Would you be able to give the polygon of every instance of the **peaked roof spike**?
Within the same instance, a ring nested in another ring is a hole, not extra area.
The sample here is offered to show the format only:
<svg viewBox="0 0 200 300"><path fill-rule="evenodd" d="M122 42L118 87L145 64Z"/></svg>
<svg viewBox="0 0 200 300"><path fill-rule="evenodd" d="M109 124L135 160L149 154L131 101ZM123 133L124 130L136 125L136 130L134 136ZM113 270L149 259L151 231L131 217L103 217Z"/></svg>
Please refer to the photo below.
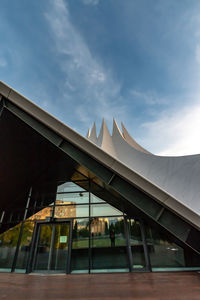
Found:
<svg viewBox="0 0 200 300"><path fill-rule="evenodd" d="M100 133L98 137L98 145L101 146L103 142L103 140L108 140L106 139L111 137L111 136L106 123L105 119L103 117L102 122Z"/></svg>
<svg viewBox="0 0 200 300"><path fill-rule="evenodd" d="M124 138L126 139L127 136L130 136L132 138L125 127L126 126L122 123L124 122L121 122L122 133Z"/></svg>
<svg viewBox="0 0 200 300"><path fill-rule="evenodd" d="M114 117L113 119L113 127L112 136L115 136L116 134L121 136L122 138L123 136L119 127Z"/></svg>
<svg viewBox="0 0 200 300"><path fill-rule="evenodd" d="M94 122L91 132L89 138L92 142L96 143L97 141L96 127L96 123Z"/></svg>
<svg viewBox="0 0 200 300"><path fill-rule="evenodd" d="M125 128L126 131L126 129L124 125L122 121L121 124L122 132Z"/></svg>
<svg viewBox="0 0 200 300"><path fill-rule="evenodd" d="M93 125L92 129L91 134L95 134L95 137L97 137L96 134L96 122L94 122Z"/></svg>
<svg viewBox="0 0 200 300"><path fill-rule="evenodd" d="M104 129L102 130L107 130L109 132L106 121L105 122L105 118L103 118L102 121L102 126L100 126Z"/></svg>
<svg viewBox="0 0 200 300"><path fill-rule="evenodd" d="M87 133L86 136L88 139L90 137L91 133L91 129L89 128Z"/></svg>
<svg viewBox="0 0 200 300"><path fill-rule="evenodd" d="M127 130L122 122L121 123L122 129L122 133L124 138L127 143L137 150L142 152L150 154L151 153L137 143L131 136Z"/></svg>

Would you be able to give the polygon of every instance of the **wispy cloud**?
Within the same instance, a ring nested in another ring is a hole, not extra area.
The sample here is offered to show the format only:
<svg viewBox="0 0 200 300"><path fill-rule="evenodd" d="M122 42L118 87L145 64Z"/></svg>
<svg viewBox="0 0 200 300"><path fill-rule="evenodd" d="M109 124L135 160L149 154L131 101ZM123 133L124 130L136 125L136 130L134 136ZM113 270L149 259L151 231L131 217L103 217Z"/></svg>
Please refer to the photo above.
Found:
<svg viewBox="0 0 200 300"><path fill-rule="evenodd" d="M82 0L82 2L86 5L95 5L99 4L100 0Z"/></svg>
<svg viewBox="0 0 200 300"><path fill-rule="evenodd" d="M160 96L154 91L147 91L147 92L136 90L134 90L134 89L130 91L130 96L132 96L135 101L139 101L144 103L142 104L153 105L165 105L169 102L168 101L167 99Z"/></svg>
<svg viewBox="0 0 200 300"><path fill-rule="evenodd" d="M0 58L0 67L4 67L7 66L7 62L5 58L1 57Z"/></svg>
<svg viewBox="0 0 200 300"><path fill-rule="evenodd" d="M102 62L88 46L83 37L73 23L71 17L67 2L60 0L51 1L45 16L50 27L54 43L53 48L64 79L59 86L60 92L62 96L59 102L60 107L64 110L70 110L72 115L74 114L76 129L82 133L86 132L86 128L95 120L98 122L103 117L111 123L111 119L113 116L130 124L134 117L128 106L128 101L121 96L121 84L115 80L111 70L105 68ZM200 142L198 138L200 125L200 101L193 101L199 97L184 98L184 108L177 110L178 105L170 105L169 96L162 97L155 91L150 91L138 90L133 88L129 94L129 101L131 96L134 101L139 101L144 103L143 108L147 110L149 106L155 108L160 117L153 116L155 121L143 123L143 134L145 130L144 138L139 140L145 147L154 153L162 155L182 155L200 152ZM199 48L196 48L196 59L199 59ZM93 4L99 1L89 1L85 4ZM178 101L176 96L173 103ZM186 102L191 104L186 106ZM160 107L162 105L162 113ZM135 128L131 128L130 132Z"/></svg>
<svg viewBox="0 0 200 300"><path fill-rule="evenodd" d="M63 87L63 96L66 101L65 105L69 104L70 101L73 101L76 117L82 122L87 123L92 123L92 121L103 117L110 120L112 116L121 117L125 112L120 95L120 84L114 80L111 71L106 69L90 50L85 41L71 21L68 5L62 0L58 0L54 1L50 1L50 6L49 10L45 15L50 26L55 44L55 50L60 66L64 75L65 81Z"/></svg>
<svg viewBox="0 0 200 300"><path fill-rule="evenodd" d="M199 64L200 62L200 45L197 45L196 48L196 54L195 52L196 58L196 60Z"/></svg>
<svg viewBox="0 0 200 300"><path fill-rule="evenodd" d="M161 155L172 155L176 156L181 155L195 154L200 153L200 141L199 137L200 123L200 101L196 101L196 104L190 105L184 107L178 111L164 111L156 121L143 124L146 134L142 142L145 146L151 145L152 152Z"/></svg>

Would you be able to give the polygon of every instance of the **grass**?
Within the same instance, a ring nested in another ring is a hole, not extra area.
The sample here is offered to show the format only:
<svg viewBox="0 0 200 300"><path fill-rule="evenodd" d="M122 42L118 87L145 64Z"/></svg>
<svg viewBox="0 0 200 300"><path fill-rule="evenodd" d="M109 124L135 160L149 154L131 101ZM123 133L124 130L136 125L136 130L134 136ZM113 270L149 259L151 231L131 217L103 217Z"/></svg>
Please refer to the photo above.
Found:
<svg viewBox="0 0 200 300"><path fill-rule="evenodd" d="M111 240L108 238L97 238L99 237L91 239L91 247L110 247L111 245ZM89 244L89 240L87 239L79 239L81 240L73 241L72 247L73 249L80 248L88 248ZM116 239L115 242L115 246L125 246L126 244L125 240L123 239Z"/></svg>

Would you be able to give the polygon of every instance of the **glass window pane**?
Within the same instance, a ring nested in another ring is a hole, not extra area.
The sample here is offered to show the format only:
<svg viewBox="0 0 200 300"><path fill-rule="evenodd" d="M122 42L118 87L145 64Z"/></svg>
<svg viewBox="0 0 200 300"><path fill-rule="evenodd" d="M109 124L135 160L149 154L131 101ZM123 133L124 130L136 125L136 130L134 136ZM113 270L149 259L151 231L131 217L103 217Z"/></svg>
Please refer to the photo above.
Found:
<svg viewBox="0 0 200 300"><path fill-rule="evenodd" d="M164 235L166 234L161 233L157 230L155 230L152 228L148 227L147 230L147 242L152 268L178 268L185 267L184 251L182 248L171 241Z"/></svg>
<svg viewBox="0 0 200 300"><path fill-rule="evenodd" d="M37 247L35 263L34 268L34 270L48 270L49 268L49 256L50 252L52 235L53 226L52 224L46 225L48 224L42 224L41 226L40 224L39 238Z"/></svg>
<svg viewBox="0 0 200 300"><path fill-rule="evenodd" d="M91 204L91 216L109 216L118 215L122 215L123 213L118 210L110 205L108 204Z"/></svg>
<svg viewBox="0 0 200 300"><path fill-rule="evenodd" d="M127 255L126 240L124 232L124 220L122 216L117 218L94 218L91 223L91 243L92 253L91 272L98 272L121 271L128 271L128 262Z"/></svg>
<svg viewBox="0 0 200 300"><path fill-rule="evenodd" d="M88 217L89 215L89 205L74 205L64 206L58 205L60 206L56 206L55 209L54 217L57 218L69 218L84 217Z"/></svg>
<svg viewBox="0 0 200 300"><path fill-rule="evenodd" d="M16 226L12 228L1 234L0 235L0 270L4 269L8 269L11 270L12 265L18 240L21 224L21 223Z"/></svg>
<svg viewBox="0 0 200 300"><path fill-rule="evenodd" d="M30 209L29 212L29 216L30 214L33 215L26 220L33 220L31 221L36 220L42 220L49 219L52 215L52 208L53 210L52 206L48 206L50 207L46 207L42 209L35 213L34 214L35 210L34 209Z"/></svg>
<svg viewBox="0 0 200 300"><path fill-rule="evenodd" d="M57 194L56 197L56 205L73 204L78 204L89 203L89 193L87 192L78 192L80 193L75 193Z"/></svg>
<svg viewBox="0 0 200 300"><path fill-rule="evenodd" d="M74 220L73 224L72 245L71 263L71 267L72 273L76 273L80 272L80 273L84 272L88 272L89 264L89 256L88 252L89 244L89 219L76 219L78 220Z"/></svg>
<svg viewBox="0 0 200 300"><path fill-rule="evenodd" d="M27 266L27 262L30 251L32 236L34 228L34 222L25 222L23 228L23 232L18 254L16 266L15 271L24 270L24 272Z"/></svg>
<svg viewBox="0 0 200 300"><path fill-rule="evenodd" d="M98 197L92 194L91 195L91 203L100 203L105 202L105 201Z"/></svg>
<svg viewBox="0 0 200 300"><path fill-rule="evenodd" d="M83 191L85 190L76 184L72 182L66 182L62 184L57 187L57 193L66 192L74 192Z"/></svg>
<svg viewBox="0 0 200 300"><path fill-rule="evenodd" d="M68 253L69 233L69 223L57 223L59 224L54 224L54 230L53 243L51 257L50 269L53 270L57 270L66 272Z"/></svg>
<svg viewBox="0 0 200 300"><path fill-rule="evenodd" d="M139 222L132 219L128 221L129 227L130 242L133 259L133 268L138 269L145 268L146 264L145 263L144 248L141 233L140 226Z"/></svg>

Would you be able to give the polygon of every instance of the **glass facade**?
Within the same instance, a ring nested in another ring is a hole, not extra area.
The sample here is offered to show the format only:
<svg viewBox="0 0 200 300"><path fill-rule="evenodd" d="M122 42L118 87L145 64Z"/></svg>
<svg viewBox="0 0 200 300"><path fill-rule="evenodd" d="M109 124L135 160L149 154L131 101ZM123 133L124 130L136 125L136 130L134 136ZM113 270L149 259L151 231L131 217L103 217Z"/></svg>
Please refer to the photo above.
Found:
<svg viewBox="0 0 200 300"><path fill-rule="evenodd" d="M166 236L162 234L158 231L150 227L147 227L146 230L147 243L149 246L149 253L151 262L152 270L156 271L163 270L169 270L185 268L186 267L183 248L182 248L173 242Z"/></svg>
<svg viewBox="0 0 200 300"><path fill-rule="evenodd" d="M16 265L15 269L19 272L25 272L28 262L28 258L30 253L30 249L33 233L35 224L31 221L25 221L23 225L23 231L22 236L19 247L18 254L17 258Z"/></svg>
<svg viewBox="0 0 200 300"><path fill-rule="evenodd" d="M141 228L140 223L137 221L133 219L130 219L128 222L129 234L130 239L130 243L132 258L132 268L135 269L145 269L146 265L145 259L144 248L144 241L142 237Z"/></svg>
<svg viewBox="0 0 200 300"><path fill-rule="evenodd" d="M124 217L97 217L92 219L91 224L91 272L128 271L128 261L127 252L126 239L124 231ZM111 214L110 210L107 211Z"/></svg>
<svg viewBox="0 0 200 300"><path fill-rule="evenodd" d="M96 187L87 180L60 183L56 186L42 188L38 191L34 190L24 209L16 211L9 216L0 225L6 228L0 236L0 271L31 272L84 273L112 272L145 271L172 270L181 270L189 267L186 257L191 257L187 250L187 256L185 250L171 240L162 232L145 224L142 220L128 216L108 203L103 196L103 188Z"/></svg>
<svg viewBox="0 0 200 300"><path fill-rule="evenodd" d="M20 224L16 226L12 228L11 228L5 232L0 235L0 269L4 271L11 271L15 254L16 249L18 241L21 224Z"/></svg>
<svg viewBox="0 0 200 300"><path fill-rule="evenodd" d="M74 273L88 273L89 271L89 240L90 242L89 235L90 222L89 218L84 218L86 219L74 219L73 224L72 241L71 262L71 272Z"/></svg>
<svg viewBox="0 0 200 300"><path fill-rule="evenodd" d="M67 268L68 255L70 226L68 222L64 223L44 224L40 224L38 230L38 241L36 245L34 258L33 265L33 271L39 271L43 270L48 271L54 271L65 272Z"/></svg>

